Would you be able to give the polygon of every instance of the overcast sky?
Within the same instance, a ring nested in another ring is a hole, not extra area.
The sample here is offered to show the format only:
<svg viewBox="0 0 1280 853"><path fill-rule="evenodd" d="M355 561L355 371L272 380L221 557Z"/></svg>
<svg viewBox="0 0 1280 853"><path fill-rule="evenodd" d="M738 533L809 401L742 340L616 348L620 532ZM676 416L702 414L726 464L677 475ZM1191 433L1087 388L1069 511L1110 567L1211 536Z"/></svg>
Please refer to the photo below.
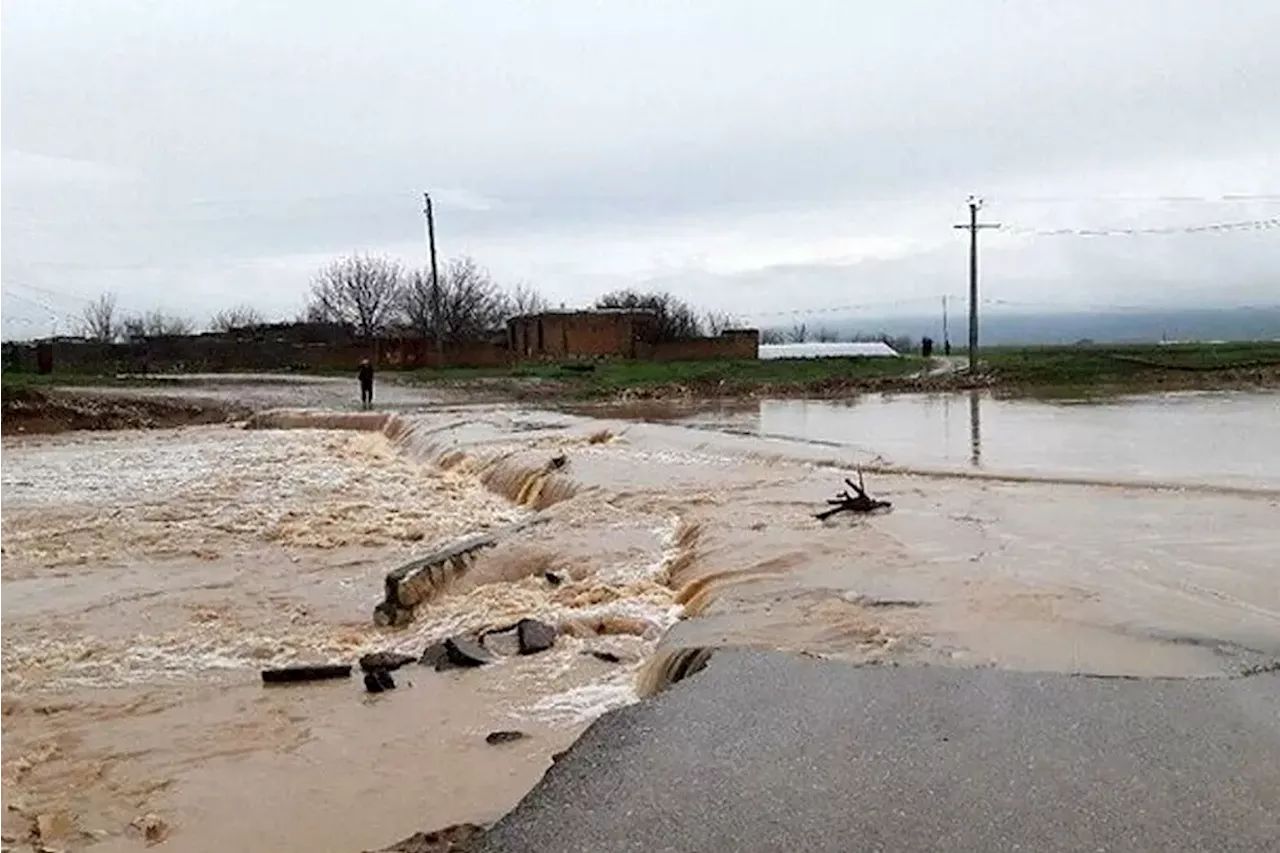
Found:
<svg viewBox="0 0 1280 853"><path fill-rule="evenodd" d="M982 235L985 295L1022 307L1280 303L1280 229L1101 237L1029 235L1036 230L1175 227L1280 218L1280 2L1273 0L970 0L588 2L581 0L510 2L164 0L5 0L3 7L3 318L6 338L46 333L57 316L63 332L88 298L112 289L127 309L161 308L199 318L241 301L283 317L298 312L314 268L336 255L364 250L425 263L422 191L436 195L440 255L471 254L503 282L530 281L555 301L578 306L608 288L661 286L705 308L727 309L760 323L791 321L783 312L850 305L850 312L930 312L943 294L965 293L967 235L953 230L970 192L988 200L984 215L1007 229Z"/></svg>

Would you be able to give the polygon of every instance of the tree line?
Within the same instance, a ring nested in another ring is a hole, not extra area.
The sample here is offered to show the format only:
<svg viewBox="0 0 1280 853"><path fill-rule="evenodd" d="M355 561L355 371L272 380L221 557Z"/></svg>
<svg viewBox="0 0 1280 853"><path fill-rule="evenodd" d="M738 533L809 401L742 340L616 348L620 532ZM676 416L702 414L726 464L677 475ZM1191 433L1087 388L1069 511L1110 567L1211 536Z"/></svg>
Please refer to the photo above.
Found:
<svg viewBox="0 0 1280 853"><path fill-rule="evenodd" d="M389 257L357 254L339 258L323 266L312 279L304 309L295 321L328 323L344 327L356 339L366 340L391 334L453 342L482 339L499 332L512 317L543 312L551 308L547 299L527 282L504 288L476 260L465 256L443 262L433 277L431 268L409 268ZM717 334L738 325L736 318L725 312L700 312L688 303L668 292L645 292L628 289L602 294L593 305L599 309L646 309L654 312L658 340L671 340ZM138 314L122 314L114 294L105 293L86 307L81 318L81 335L99 341L137 340L155 336L192 334L198 326L191 319L154 310ZM215 313L206 326L211 331L249 330L268 324L264 315L247 303Z"/></svg>

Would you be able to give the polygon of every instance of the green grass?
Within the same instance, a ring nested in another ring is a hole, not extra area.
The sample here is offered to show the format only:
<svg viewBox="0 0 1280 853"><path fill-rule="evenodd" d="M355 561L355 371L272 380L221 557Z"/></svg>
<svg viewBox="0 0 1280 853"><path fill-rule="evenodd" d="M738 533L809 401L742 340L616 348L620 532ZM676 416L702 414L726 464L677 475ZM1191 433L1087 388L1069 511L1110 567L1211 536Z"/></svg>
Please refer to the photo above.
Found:
<svg viewBox="0 0 1280 853"><path fill-rule="evenodd" d="M1223 379L1226 371L1250 369L1261 366L1280 367L1280 342L1156 345L1101 345L1050 347L1000 347L983 350L980 356L984 369L995 375L1000 383L1047 389L1065 389L1165 387L1172 385L1211 385Z"/></svg>
<svg viewBox="0 0 1280 853"><path fill-rule="evenodd" d="M689 386L704 388L726 386L734 390L765 386L815 386L830 382L853 381L901 376L921 370L925 364L919 359L906 357L901 359L865 358L784 360L716 360L685 362L607 361L596 363L592 370L576 369L570 364L525 365L511 369L452 369L410 371L400 375L404 380L419 383L455 383L490 379L527 380L549 380L580 396L609 395L626 389L668 386Z"/></svg>

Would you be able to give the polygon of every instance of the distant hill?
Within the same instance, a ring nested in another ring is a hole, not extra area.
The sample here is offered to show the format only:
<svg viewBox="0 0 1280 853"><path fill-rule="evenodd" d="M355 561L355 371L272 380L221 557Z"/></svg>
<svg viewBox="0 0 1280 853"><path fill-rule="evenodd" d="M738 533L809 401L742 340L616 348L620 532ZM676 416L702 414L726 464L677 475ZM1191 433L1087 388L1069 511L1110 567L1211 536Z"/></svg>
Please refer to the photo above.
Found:
<svg viewBox="0 0 1280 853"><path fill-rule="evenodd" d="M1264 307L1185 309L1101 312L1097 313L1012 313L984 312L980 320L982 345L1043 344L1070 344L1086 339L1101 343L1157 342L1163 340L1280 340L1280 306ZM842 338L885 334L891 337L908 336L915 340L929 334L941 345L943 335L940 315L909 317L811 319L806 324L812 339L822 327ZM950 335L953 346L963 346L967 338L967 315L957 312L950 317ZM778 327L785 333L789 327Z"/></svg>

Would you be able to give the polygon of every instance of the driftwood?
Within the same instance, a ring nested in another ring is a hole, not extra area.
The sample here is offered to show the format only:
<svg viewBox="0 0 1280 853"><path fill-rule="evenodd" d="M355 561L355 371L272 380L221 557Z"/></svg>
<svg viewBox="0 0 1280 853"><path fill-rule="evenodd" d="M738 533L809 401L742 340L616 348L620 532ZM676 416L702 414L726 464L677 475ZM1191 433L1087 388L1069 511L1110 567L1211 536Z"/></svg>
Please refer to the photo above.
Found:
<svg viewBox="0 0 1280 853"><path fill-rule="evenodd" d="M866 493L861 470L859 470L857 485L850 479L846 478L844 482L848 486L848 490L842 491L833 499L828 499L827 503L832 507L814 515L819 520L824 520L842 512L868 513L878 509L891 507L891 502L870 498ZM850 495L850 489L854 494Z"/></svg>

